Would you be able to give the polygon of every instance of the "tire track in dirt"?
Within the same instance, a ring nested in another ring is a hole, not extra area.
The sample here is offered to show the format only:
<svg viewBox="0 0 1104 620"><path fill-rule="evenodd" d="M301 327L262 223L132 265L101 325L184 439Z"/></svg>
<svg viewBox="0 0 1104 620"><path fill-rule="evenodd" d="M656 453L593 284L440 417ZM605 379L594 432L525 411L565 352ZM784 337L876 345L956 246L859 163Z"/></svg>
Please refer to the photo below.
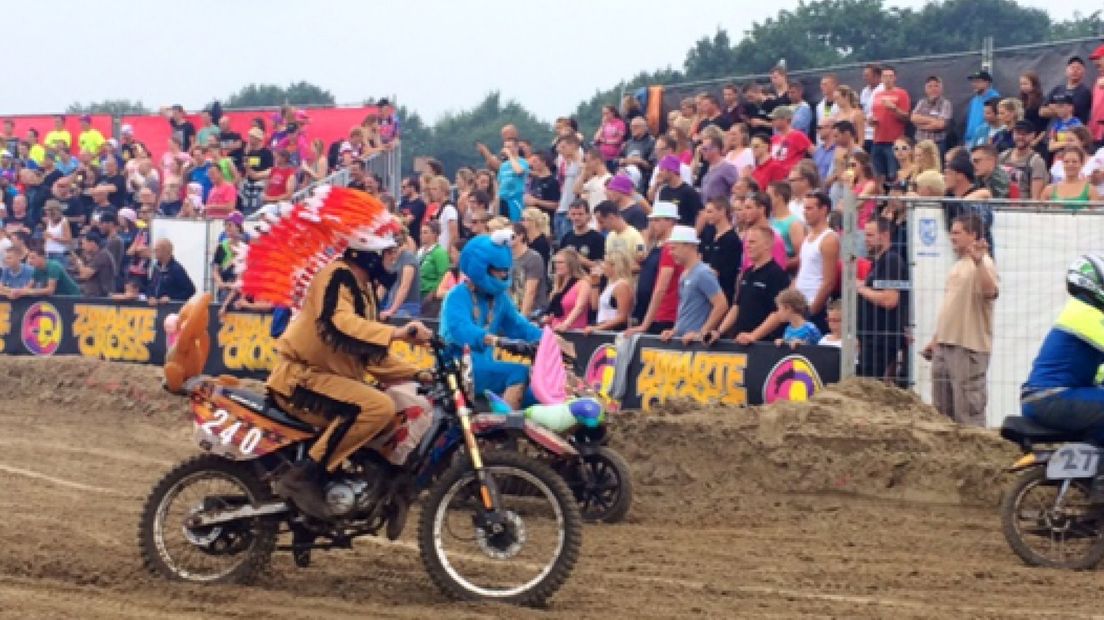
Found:
<svg viewBox="0 0 1104 620"><path fill-rule="evenodd" d="M9 431L0 444L0 542L0 618L209 618L392 617L396 618L765 617L1093 617L1099 608L1099 575L1026 568L1012 555L1000 535L993 501L1007 481L999 475L1010 451L990 433L959 431L907 397L866 386L847 386L811 403L758 410L681 411L677 406L650 416L626 415L614 420L614 442L634 467L639 500L626 524L588 527L576 572L546 610L535 611L490 604L449 602L429 583L413 543L414 515L399 543L357 541L353 550L316 553L311 569L295 569L287 555L277 554L271 572L252 587L179 585L146 575L138 559L134 533L143 496L174 460L193 453L184 401L160 391L153 369L69 359L3 360L10 371L0 377L0 391L15 396L0 403L0 422ZM125 384L116 394L87 386Z"/></svg>

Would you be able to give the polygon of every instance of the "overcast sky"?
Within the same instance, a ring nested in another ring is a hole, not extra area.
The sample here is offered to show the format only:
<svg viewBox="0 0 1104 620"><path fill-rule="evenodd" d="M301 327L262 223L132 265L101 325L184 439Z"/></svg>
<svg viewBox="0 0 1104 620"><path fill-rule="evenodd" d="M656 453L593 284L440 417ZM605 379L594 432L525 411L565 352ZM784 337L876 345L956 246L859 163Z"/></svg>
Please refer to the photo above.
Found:
<svg viewBox="0 0 1104 620"><path fill-rule="evenodd" d="M351 0L194 0L182 4L149 0L54 0L46 3L4 2L4 43L9 52L0 115L61 112L68 104L114 98L140 99L149 107L179 102L193 110L250 82L287 83L305 79L333 92L339 103L357 103L373 96L393 95L431 122L445 112L470 107L495 88L547 119L573 110L578 102L645 69L680 66L693 42L723 26L735 40L752 24L798 5L798 0L697 0L684 4L653 0L556 0L526 4L512 0L412 0L383 2ZM1099 0L1020 0L1021 4L1047 9L1055 20L1101 8ZM924 0L890 0L889 5L920 7Z"/></svg>

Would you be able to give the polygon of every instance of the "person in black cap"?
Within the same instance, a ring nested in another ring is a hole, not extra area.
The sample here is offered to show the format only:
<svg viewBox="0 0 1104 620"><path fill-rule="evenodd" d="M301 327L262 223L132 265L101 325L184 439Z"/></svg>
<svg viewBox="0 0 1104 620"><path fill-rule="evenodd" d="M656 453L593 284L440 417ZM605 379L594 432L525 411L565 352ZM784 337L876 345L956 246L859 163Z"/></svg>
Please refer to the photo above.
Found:
<svg viewBox="0 0 1104 620"><path fill-rule="evenodd" d="M985 102L991 99L1000 97L1000 93L991 87L993 79L988 70L980 70L968 76L975 93L969 103L964 136L973 136L978 131L978 127L986 124L984 113Z"/></svg>
<svg viewBox="0 0 1104 620"><path fill-rule="evenodd" d="M82 294L88 297L108 297L114 290L116 267L115 260L105 248L106 239L96 231L91 231L82 238L82 257L73 256L77 279L80 283Z"/></svg>
<svg viewBox="0 0 1104 620"><path fill-rule="evenodd" d="M116 267L115 274L117 279L110 292L115 292L122 288L122 268L125 256L126 247L118 232L118 219L117 212L113 209L106 209L97 216L96 230L104 240L103 248L110 253Z"/></svg>
<svg viewBox="0 0 1104 620"><path fill-rule="evenodd" d="M1047 183L1047 170L1045 160L1035 150L1032 145L1035 133L1034 125L1030 121L1020 120L1015 123L1012 130L1013 147L1002 152L999 157L999 164L1010 172L1010 181L1020 187L1020 197L1027 199L1038 199Z"/></svg>
<svg viewBox="0 0 1104 620"><path fill-rule="evenodd" d="M1073 110L1073 115L1079 119L1082 124L1087 124L1090 117L1092 105L1092 92L1085 82L1085 62L1080 56L1073 56L1068 59L1066 70L1066 83L1053 88L1049 94L1050 101L1059 94L1068 94L1072 100ZM1058 116L1058 111L1052 104L1040 108L1040 113L1043 118L1054 118Z"/></svg>
<svg viewBox="0 0 1104 620"><path fill-rule="evenodd" d="M1084 125L1080 119L1074 115L1074 98L1069 92L1060 91L1052 95L1047 107L1054 112L1048 127L1047 138L1047 147L1051 154L1067 146L1079 144L1071 132L1073 128Z"/></svg>
<svg viewBox="0 0 1104 620"><path fill-rule="evenodd" d="M944 168L944 174L946 189L946 197L951 198L968 198L977 188L974 166L971 161L970 153L964 150L958 150L957 154L946 161ZM995 252L991 230L993 221L993 213L991 207L985 202L951 202L944 202L945 223L949 231L954 220L962 215L975 214L981 218L983 223L983 234L990 249L991 255L995 256Z"/></svg>

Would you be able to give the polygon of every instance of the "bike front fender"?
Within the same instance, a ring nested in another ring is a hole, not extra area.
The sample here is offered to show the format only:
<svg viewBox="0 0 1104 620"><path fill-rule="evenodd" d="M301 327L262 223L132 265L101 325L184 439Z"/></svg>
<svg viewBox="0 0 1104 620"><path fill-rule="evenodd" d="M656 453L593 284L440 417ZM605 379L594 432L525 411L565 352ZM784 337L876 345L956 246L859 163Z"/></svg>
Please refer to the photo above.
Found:
<svg viewBox="0 0 1104 620"><path fill-rule="evenodd" d="M472 416L471 423L472 431L477 437L502 433L523 435L535 444L558 458L574 458L578 457L578 451L569 443L557 434L525 418L523 413L519 412L505 414L479 414Z"/></svg>

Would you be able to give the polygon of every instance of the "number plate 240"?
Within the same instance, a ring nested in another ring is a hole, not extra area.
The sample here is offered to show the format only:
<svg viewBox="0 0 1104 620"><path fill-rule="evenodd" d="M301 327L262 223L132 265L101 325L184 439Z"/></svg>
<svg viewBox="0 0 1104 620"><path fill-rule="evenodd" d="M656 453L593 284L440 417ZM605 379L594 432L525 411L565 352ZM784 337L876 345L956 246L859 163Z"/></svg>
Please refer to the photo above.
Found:
<svg viewBox="0 0 1104 620"><path fill-rule="evenodd" d="M196 423L195 439L203 449L235 460L248 459L259 455L257 449L265 435L264 430L234 416L226 410L221 408L213 411L210 419Z"/></svg>

